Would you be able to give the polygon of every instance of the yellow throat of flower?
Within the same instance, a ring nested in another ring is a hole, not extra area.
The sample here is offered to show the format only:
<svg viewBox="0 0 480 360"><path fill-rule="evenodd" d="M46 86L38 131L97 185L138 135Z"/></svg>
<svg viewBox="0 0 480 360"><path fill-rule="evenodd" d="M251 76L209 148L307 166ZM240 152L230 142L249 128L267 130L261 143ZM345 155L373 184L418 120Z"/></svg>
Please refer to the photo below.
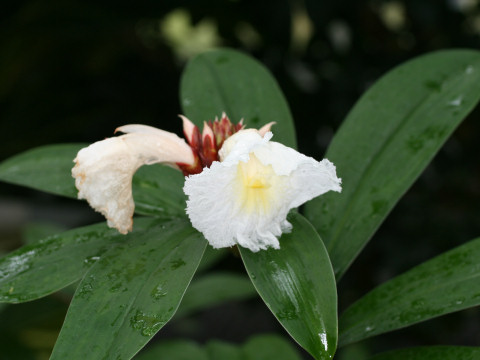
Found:
<svg viewBox="0 0 480 360"><path fill-rule="evenodd" d="M259 213L268 213L273 197L272 187L276 180L276 175L271 165L264 166L252 152L249 160L247 163L240 161L237 167L237 181L238 187L237 191L239 204L243 209L250 213L252 212Z"/></svg>

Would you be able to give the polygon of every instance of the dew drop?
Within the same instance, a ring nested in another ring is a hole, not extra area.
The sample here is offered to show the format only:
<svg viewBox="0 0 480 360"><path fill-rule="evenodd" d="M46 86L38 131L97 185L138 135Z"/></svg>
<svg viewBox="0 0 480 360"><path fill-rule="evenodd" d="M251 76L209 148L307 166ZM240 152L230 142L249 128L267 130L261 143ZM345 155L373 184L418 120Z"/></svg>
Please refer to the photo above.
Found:
<svg viewBox="0 0 480 360"><path fill-rule="evenodd" d="M12 273L20 273L30 269L32 266L32 259L38 254L33 250L24 253L16 256L12 256L9 260L5 262L6 264L3 269L0 273L0 277L2 278L6 277Z"/></svg>
<svg viewBox="0 0 480 360"><path fill-rule="evenodd" d="M122 284L120 283L118 283L114 285L108 290L113 293L114 293L119 291L122 286Z"/></svg>
<svg viewBox="0 0 480 360"><path fill-rule="evenodd" d="M463 101L463 96L462 95L458 96L458 97L454 99L449 102L448 103L449 106L457 107L461 105Z"/></svg>
<svg viewBox="0 0 480 360"><path fill-rule="evenodd" d="M139 330L142 335L148 337L152 336L164 325L166 321L162 319L160 315L156 314L150 314L140 311L142 310L137 310L134 316L130 320L130 324L133 329Z"/></svg>
<svg viewBox="0 0 480 360"><path fill-rule="evenodd" d="M418 300L414 300L411 305L413 309L419 310L424 308L425 303L423 299L416 299Z"/></svg>
<svg viewBox="0 0 480 360"><path fill-rule="evenodd" d="M79 288L77 296L81 297L82 298L88 298L93 292L94 288L93 284L95 280L94 276L91 275L83 281L81 288Z"/></svg>
<svg viewBox="0 0 480 360"><path fill-rule="evenodd" d="M91 284L84 284L80 290L78 294L78 296L80 296L82 298L88 297L92 292L93 290L93 288Z"/></svg>
<svg viewBox="0 0 480 360"><path fill-rule="evenodd" d="M89 256L84 259L84 263L88 265L91 265L100 259L100 257L98 256Z"/></svg>
<svg viewBox="0 0 480 360"><path fill-rule="evenodd" d="M287 304L285 307L275 314L280 320L293 320L298 319L298 315L294 305L292 304Z"/></svg>
<svg viewBox="0 0 480 360"><path fill-rule="evenodd" d="M461 297L459 298L455 301L456 306L457 305L462 305L464 303L465 299L463 297Z"/></svg>
<svg viewBox="0 0 480 360"><path fill-rule="evenodd" d="M174 260L170 262L172 271L173 270L175 270L185 265L186 265L185 261L179 258L179 259Z"/></svg>
<svg viewBox="0 0 480 360"><path fill-rule="evenodd" d="M167 295L168 292L167 291L163 289L163 284L160 284L152 290L151 295L153 299L158 300L159 300Z"/></svg>

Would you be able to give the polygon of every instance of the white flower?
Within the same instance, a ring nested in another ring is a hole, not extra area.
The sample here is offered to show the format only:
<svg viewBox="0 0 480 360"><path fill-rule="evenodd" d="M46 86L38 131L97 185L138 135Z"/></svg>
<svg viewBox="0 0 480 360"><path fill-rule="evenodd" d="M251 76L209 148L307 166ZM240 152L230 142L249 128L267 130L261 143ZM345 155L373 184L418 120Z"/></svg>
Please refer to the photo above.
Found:
<svg viewBox="0 0 480 360"><path fill-rule="evenodd" d="M331 190L341 192L341 181L336 175L335 166L329 161L325 159L319 162L279 143L269 141L273 135L270 131L263 136L255 129L240 130L225 141L219 153L221 162L215 161L210 168L204 168L201 173L188 176L184 186L184 191L188 196L187 213L194 227L201 232L214 248L228 247L238 244L255 252L270 247L279 248L278 236L292 228L286 219L289 210L297 207L309 200Z"/></svg>
<svg viewBox="0 0 480 360"><path fill-rule="evenodd" d="M126 125L115 130L128 134L117 137L109 138L95 143L79 151L75 160L76 164L72 171L76 186L79 191L78 199L86 199L93 208L101 213L107 218L109 227L117 228L123 235L132 229L132 218L134 211L134 202L132 196L132 178L139 166L157 163L165 163L172 166L179 164L192 165L194 161L194 155L189 145L175 134L144 125Z"/></svg>

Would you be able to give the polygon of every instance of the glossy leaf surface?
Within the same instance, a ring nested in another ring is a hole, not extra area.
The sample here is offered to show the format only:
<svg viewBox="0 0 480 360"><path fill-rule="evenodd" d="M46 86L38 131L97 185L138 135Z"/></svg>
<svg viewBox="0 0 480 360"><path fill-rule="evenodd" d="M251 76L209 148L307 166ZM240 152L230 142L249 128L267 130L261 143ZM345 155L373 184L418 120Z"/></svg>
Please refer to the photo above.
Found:
<svg viewBox="0 0 480 360"><path fill-rule="evenodd" d="M51 359L93 360L98 359L129 359L149 341L157 331L165 325L175 313L186 289L201 259L206 243L202 236L192 228L187 220L178 220L167 222L157 221L144 231L107 251L86 274L77 289L55 347Z"/></svg>
<svg viewBox="0 0 480 360"><path fill-rule="evenodd" d="M50 145L39 147L29 150L3 161L0 165L0 180L8 182L13 184L27 186L39 190L59 195L75 198L77 197L77 193L71 171L74 164L73 160L80 149L89 144L61 144L57 145Z"/></svg>
<svg viewBox="0 0 480 360"><path fill-rule="evenodd" d="M293 226L292 232L281 236L279 250L272 249L264 250L254 253L247 249L239 247L247 271L256 289L268 307L292 337L304 348L317 359L331 359L336 350L337 336L337 299L334 275L327 253L322 241L310 223L299 214L290 213L289 220Z"/></svg>
<svg viewBox="0 0 480 360"><path fill-rule="evenodd" d="M0 259L0 301L16 303L33 300L50 294L80 279L92 264L106 251L113 245L126 239L125 235L119 234L117 230L107 228L106 223L103 223L76 229L52 236L25 246L7 255ZM152 220L138 219L134 227L136 231L144 228L150 224Z"/></svg>
<svg viewBox="0 0 480 360"><path fill-rule="evenodd" d="M133 178L132 186L135 205L135 212L143 215L160 216L185 216L186 201L186 197L183 191L184 177L181 172L170 167L158 164L143 166L137 171Z"/></svg>
<svg viewBox="0 0 480 360"><path fill-rule="evenodd" d="M470 307L480 304L480 237L424 263L374 289L347 309L340 318L340 344L346 344L379 334L411 325L438 316Z"/></svg>
<svg viewBox="0 0 480 360"><path fill-rule="evenodd" d="M480 52L465 50L440 51L420 57L396 68L384 76L364 94L351 111L332 141L326 155L336 166L338 175L344 181L342 194L329 193L308 203L306 209L307 216L325 241L337 278L343 274L383 221L394 205L420 174L453 131L477 103L480 97Z"/></svg>
<svg viewBox="0 0 480 360"><path fill-rule="evenodd" d="M258 128L274 120L276 124L272 129L274 136L273 140L291 147L296 147L295 131L289 107L277 83L268 70L260 63L248 56L234 50L221 49L200 54L191 60L184 71L181 81L181 89L180 94L182 109L188 118L202 129L203 121L211 120L221 116L224 111L232 122L236 123L242 119L248 128Z"/></svg>
<svg viewBox="0 0 480 360"><path fill-rule="evenodd" d="M435 346L433 347L421 347L404 349L392 351L375 356L368 360L476 360L480 359L480 348L476 347L446 346Z"/></svg>
<svg viewBox="0 0 480 360"><path fill-rule="evenodd" d="M39 147L32 149L6 160L0 164L0 180L15 184L29 187L58 195L76 198L78 193L71 172L74 165L73 160L80 149L89 144L62 144ZM184 181L183 175L179 171L157 164L142 167L138 170L133 179L133 191L137 213L141 214L165 217L185 214L185 196L182 189Z"/></svg>
<svg viewBox="0 0 480 360"><path fill-rule="evenodd" d="M188 289L176 316L184 316L191 313L229 301L247 299L256 296L256 292L249 278L245 275L223 272L215 272L217 273L207 274L194 279Z"/></svg>

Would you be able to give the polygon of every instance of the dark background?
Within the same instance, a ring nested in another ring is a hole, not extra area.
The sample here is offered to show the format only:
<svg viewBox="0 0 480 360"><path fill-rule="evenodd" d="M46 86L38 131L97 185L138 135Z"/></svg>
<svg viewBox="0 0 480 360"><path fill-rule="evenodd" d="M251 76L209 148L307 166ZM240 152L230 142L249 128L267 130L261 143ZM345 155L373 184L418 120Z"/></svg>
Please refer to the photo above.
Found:
<svg viewBox="0 0 480 360"><path fill-rule="evenodd" d="M293 0L241 1L200 0L184 1L58 1L41 0L3 3L0 15L0 160L38 145L69 142L93 142L111 135L117 126L130 123L143 123L180 133L179 79L186 59L212 46L227 46L249 53L268 67L284 91L296 122L299 147L302 152L320 159L334 133L356 100L376 79L394 66L421 54L446 48L480 48L480 7L476 0L336 1ZM339 285L339 305L341 310L374 286L433 256L480 235L480 165L479 158L480 112L478 107L462 124L391 214ZM7 252L20 245L33 223L68 229L98 219L84 204L1 183L0 188L0 251ZM455 344L480 346L480 313L474 308L366 341L339 354L340 359L362 359L362 355L385 349L414 345ZM168 326L161 336L189 335L200 341L215 338L240 342L257 332L282 330L261 302L253 300L245 303L232 303L203 313L186 323ZM241 269L239 260L230 258L217 267Z"/></svg>

